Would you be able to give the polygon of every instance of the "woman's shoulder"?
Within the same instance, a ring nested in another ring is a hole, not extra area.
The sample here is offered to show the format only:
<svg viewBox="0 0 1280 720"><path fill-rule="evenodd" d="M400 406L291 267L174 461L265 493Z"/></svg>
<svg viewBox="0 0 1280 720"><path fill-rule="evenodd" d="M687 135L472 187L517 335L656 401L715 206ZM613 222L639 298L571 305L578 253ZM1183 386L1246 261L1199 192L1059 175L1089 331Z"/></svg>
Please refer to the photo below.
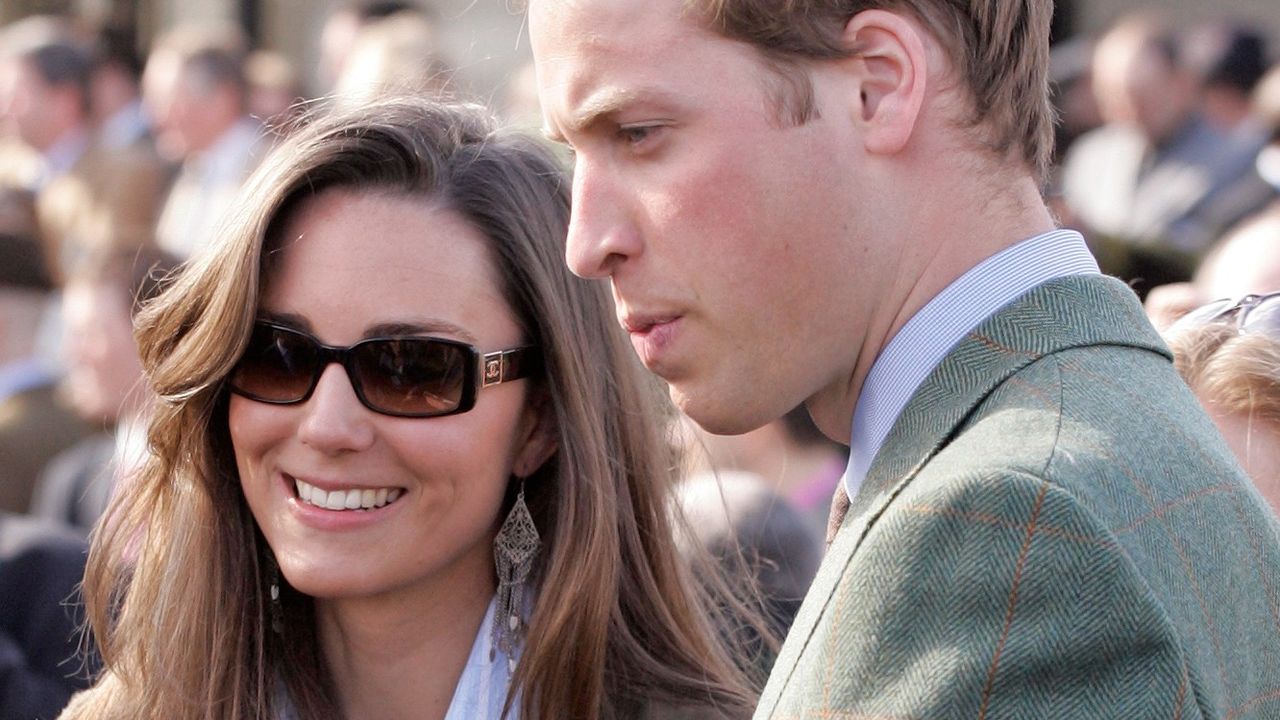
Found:
<svg viewBox="0 0 1280 720"><path fill-rule="evenodd" d="M110 720L120 715L116 712L116 696L118 683L113 675L106 674L92 687L75 694L59 716L57 720Z"/></svg>
<svg viewBox="0 0 1280 720"><path fill-rule="evenodd" d="M57 720L94 720L105 717L103 710L104 703L100 700L102 693L95 687L75 694L59 716Z"/></svg>

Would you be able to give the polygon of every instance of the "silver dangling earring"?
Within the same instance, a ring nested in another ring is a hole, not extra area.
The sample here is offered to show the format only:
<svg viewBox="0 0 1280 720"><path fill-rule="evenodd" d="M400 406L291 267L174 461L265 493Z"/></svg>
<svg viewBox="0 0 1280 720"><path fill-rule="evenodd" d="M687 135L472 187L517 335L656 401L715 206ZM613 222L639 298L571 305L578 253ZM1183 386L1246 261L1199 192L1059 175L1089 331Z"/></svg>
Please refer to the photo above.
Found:
<svg viewBox="0 0 1280 720"><path fill-rule="evenodd" d="M530 574L540 545L540 538L524 498L524 480L521 478L521 486L514 504L494 540L494 552L498 584L492 634L490 661L495 659L495 648L501 649L508 657L509 671L514 672L515 662L513 656L521 633L525 582Z"/></svg>
<svg viewBox="0 0 1280 720"><path fill-rule="evenodd" d="M269 616L272 631L277 634L283 634L283 611L280 588L280 573L278 564L273 554L267 551L269 602Z"/></svg>

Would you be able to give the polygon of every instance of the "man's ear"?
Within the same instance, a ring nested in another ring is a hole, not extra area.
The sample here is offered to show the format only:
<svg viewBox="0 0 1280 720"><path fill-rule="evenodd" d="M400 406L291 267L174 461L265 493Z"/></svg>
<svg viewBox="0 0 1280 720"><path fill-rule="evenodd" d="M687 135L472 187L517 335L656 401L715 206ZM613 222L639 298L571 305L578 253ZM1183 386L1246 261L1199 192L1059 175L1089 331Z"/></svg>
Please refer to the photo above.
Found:
<svg viewBox="0 0 1280 720"><path fill-rule="evenodd" d="M513 460L512 472L516 477L523 478L533 474L554 455L558 448L558 439L557 424L554 417L554 409L545 391L537 389L529 397L521 429L521 444Z"/></svg>
<svg viewBox="0 0 1280 720"><path fill-rule="evenodd" d="M929 55L926 32L919 22L909 16L884 10L867 10L854 15L847 24L844 33L844 42L852 51L851 57L844 61L848 73L852 73L859 94L855 106L855 120L864 130L863 136L868 152L880 154L891 154L902 150L910 139L921 113L929 74Z"/></svg>

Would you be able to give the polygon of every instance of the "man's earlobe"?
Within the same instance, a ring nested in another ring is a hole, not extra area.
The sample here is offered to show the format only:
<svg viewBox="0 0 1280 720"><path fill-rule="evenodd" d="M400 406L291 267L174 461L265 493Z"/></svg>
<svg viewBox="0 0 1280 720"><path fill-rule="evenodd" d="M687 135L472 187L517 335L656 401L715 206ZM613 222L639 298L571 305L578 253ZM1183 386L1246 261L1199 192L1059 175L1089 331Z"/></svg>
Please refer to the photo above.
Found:
<svg viewBox="0 0 1280 720"><path fill-rule="evenodd" d="M856 14L845 27L845 41L854 53L846 62L859 87L859 101L856 120L864 129L864 141L869 153L890 154L901 151L909 142L921 112L927 86L929 57L923 27L912 18L898 13L882 10L869 10Z"/></svg>

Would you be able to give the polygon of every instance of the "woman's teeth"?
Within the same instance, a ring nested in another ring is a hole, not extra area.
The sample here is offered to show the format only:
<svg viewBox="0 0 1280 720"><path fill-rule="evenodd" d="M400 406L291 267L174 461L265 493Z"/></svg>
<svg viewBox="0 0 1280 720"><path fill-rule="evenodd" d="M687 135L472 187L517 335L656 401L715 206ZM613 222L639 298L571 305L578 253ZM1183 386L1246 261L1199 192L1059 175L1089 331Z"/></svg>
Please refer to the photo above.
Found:
<svg viewBox="0 0 1280 720"><path fill-rule="evenodd" d="M401 488L359 489L326 491L298 479L294 479L297 495L304 503L330 510L365 510L382 507L395 501L402 493Z"/></svg>

